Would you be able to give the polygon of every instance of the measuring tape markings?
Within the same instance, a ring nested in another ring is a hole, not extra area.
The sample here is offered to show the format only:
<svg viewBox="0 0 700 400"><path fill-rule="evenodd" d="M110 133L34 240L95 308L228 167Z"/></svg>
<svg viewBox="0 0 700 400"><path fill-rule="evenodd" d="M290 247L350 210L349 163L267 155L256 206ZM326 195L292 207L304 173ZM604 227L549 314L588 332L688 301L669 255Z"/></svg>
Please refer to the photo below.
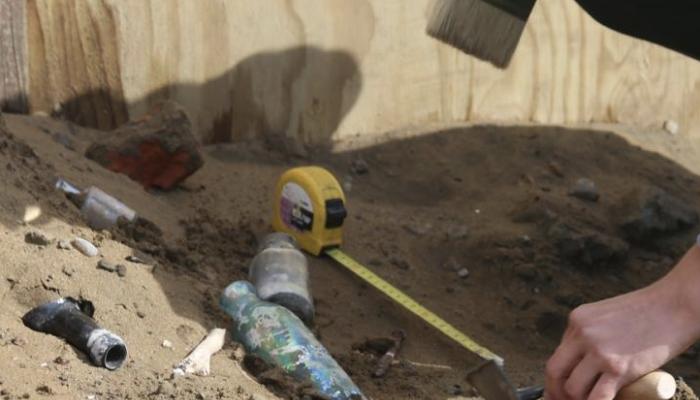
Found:
<svg viewBox="0 0 700 400"><path fill-rule="evenodd" d="M503 359L494 353L477 343L444 320L412 299L407 295L337 248L324 250L326 254L373 286L410 311L470 351L485 359L493 360L502 365Z"/></svg>

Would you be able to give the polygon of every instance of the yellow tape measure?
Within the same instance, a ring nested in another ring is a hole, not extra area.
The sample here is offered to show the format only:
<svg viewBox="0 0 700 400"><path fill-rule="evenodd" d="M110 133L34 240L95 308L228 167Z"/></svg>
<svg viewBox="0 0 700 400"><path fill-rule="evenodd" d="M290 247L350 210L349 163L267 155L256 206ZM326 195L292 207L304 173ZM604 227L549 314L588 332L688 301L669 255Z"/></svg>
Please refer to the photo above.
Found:
<svg viewBox="0 0 700 400"><path fill-rule="evenodd" d="M302 249L314 255L326 254L402 306L468 350L485 359L494 360L499 364L503 364L503 359L470 338L441 318L412 299L407 295L337 248L342 242L342 225L347 214L345 207L345 197L337 181L329 171L319 167L311 166L291 169L282 175L277 186L273 216L273 226L278 231L287 233L294 237Z"/></svg>

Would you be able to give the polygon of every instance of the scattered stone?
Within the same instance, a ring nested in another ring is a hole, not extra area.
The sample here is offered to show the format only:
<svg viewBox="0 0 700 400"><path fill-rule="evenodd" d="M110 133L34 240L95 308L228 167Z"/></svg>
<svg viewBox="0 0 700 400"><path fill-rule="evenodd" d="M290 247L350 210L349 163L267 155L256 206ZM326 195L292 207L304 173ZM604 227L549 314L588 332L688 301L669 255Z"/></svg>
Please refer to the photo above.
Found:
<svg viewBox="0 0 700 400"><path fill-rule="evenodd" d="M452 384L454 385L450 385L447 389L447 393L452 396L460 396L464 394L464 391L462 387L458 384Z"/></svg>
<svg viewBox="0 0 700 400"><path fill-rule="evenodd" d="M133 263L138 264L151 264L156 263L154 259L148 255L138 250L134 250L133 254L126 257L126 260Z"/></svg>
<svg viewBox="0 0 700 400"><path fill-rule="evenodd" d="M536 199L534 200L529 200L525 203L518 205L511 213L512 221L518 223L534 223L539 224L541 223L546 224L557 219L557 214L541 201Z"/></svg>
<svg viewBox="0 0 700 400"><path fill-rule="evenodd" d="M127 269L125 265L121 264L117 264L116 267L116 271L119 277L125 277L127 273Z"/></svg>
<svg viewBox="0 0 700 400"><path fill-rule="evenodd" d="M167 397L173 396L175 393L175 388L173 384L169 381L165 381L161 382L157 389L156 393Z"/></svg>
<svg viewBox="0 0 700 400"><path fill-rule="evenodd" d="M447 228L447 235L450 240L459 240L463 239L467 237L469 233L469 228L465 225L453 225Z"/></svg>
<svg viewBox="0 0 700 400"><path fill-rule="evenodd" d="M101 259L97 264L97 268L103 270L110 272L114 272L117 270L117 266L110 262L104 259Z"/></svg>
<svg viewBox="0 0 700 400"><path fill-rule="evenodd" d="M96 257L99 253L98 249L90 242L82 238L75 238L71 243L73 246L75 248L84 255L88 257Z"/></svg>
<svg viewBox="0 0 700 400"><path fill-rule="evenodd" d="M641 191L632 193L625 197L621 206L623 218L620 227L628 239L638 242L652 242L657 239L680 232L694 226L698 223L698 213L691 207L681 200L672 196L659 188L649 188Z"/></svg>
<svg viewBox="0 0 700 400"><path fill-rule="evenodd" d="M549 238L557 248L561 257L573 263L587 267L607 267L621 264L626 258L629 247L627 243L615 237L609 236L599 232L582 230L576 229L562 222L559 222L552 225L547 234Z"/></svg>
<svg viewBox="0 0 700 400"><path fill-rule="evenodd" d="M41 216L42 212L41 208L38 206L34 205L30 205L30 206L25 207L25 211L22 220L25 224L33 221L37 219Z"/></svg>
<svg viewBox="0 0 700 400"><path fill-rule="evenodd" d="M70 250L71 248L70 242L66 240L59 240L57 244L57 248L63 250Z"/></svg>
<svg viewBox="0 0 700 400"><path fill-rule="evenodd" d="M64 266L62 269L62 271L66 276L71 277L74 275L76 271L75 268L74 268L70 266Z"/></svg>
<svg viewBox="0 0 700 400"><path fill-rule="evenodd" d="M25 242L31 244L41 246L45 246L51 244L51 240L44 234L40 232L36 231L29 231L25 236Z"/></svg>
<svg viewBox="0 0 700 400"><path fill-rule="evenodd" d="M36 388L36 392L41 395L52 395L54 392L52 388L51 388L47 385L42 385Z"/></svg>
<svg viewBox="0 0 700 400"><path fill-rule="evenodd" d="M457 271L458 278L465 279L469 276L470 273L468 269L466 268L462 268Z"/></svg>
<svg viewBox="0 0 700 400"><path fill-rule="evenodd" d="M403 228L407 231L417 236L424 236L432 230L432 225L429 223L419 223L415 222L417 223L403 225Z"/></svg>
<svg viewBox="0 0 700 400"><path fill-rule="evenodd" d="M459 271L462 267L462 266L454 257L450 257L443 265L444 268L449 270L456 271L454 272Z"/></svg>
<svg viewBox="0 0 700 400"><path fill-rule="evenodd" d="M164 190L170 190L202 167L203 161L191 122L183 108L170 100L157 105L145 116L136 121L131 121L111 132L104 138L90 146L86 152L86 156L114 172L126 174L132 179L140 183L146 188L158 188Z"/></svg>
<svg viewBox="0 0 700 400"><path fill-rule="evenodd" d="M667 132L673 135L677 135L679 132L679 123L674 120L665 120L663 124L663 129Z"/></svg>
<svg viewBox="0 0 700 400"><path fill-rule="evenodd" d="M56 357L53 362L56 364L61 365L66 365L70 362L69 361L65 359L60 356L58 357Z"/></svg>
<svg viewBox="0 0 700 400"><path fill-rule="evenodd" d="M21 347L25 346L27 343L28 342L24 339L20 337L16 337L10 340L11 343L16 346Z"/></svg>
<svg viewBox="0 0 700 400"><path fill-rule="evenodd" d="M165 341L164 339L161 345L165 348L172 349L173 347L173 346L172 342L166 339Z"/></svg>
<svg viewBox="0 0 700 400"><path fill-rule="evenodd" d="M353 161L352 161L350 169L351 172L356 175L363 175L368 173L369 171L369 166L367 162L363 159L362 158L358 158Z"/></svg>
<svg viewBox="0 0 700 400"><path fill-rule="evenodd" d="M579 178L569 193L569 195L583 200L594 202L598 201L599 197L599 193L595 183L591 180L586 178Z"/></svg>
<svg viewBox="0 0 700 400"><path fill-rule="evenodd" d="M138 317L142 319L146 317L146 314L141 311L137 311L136 314Z"/></svg>

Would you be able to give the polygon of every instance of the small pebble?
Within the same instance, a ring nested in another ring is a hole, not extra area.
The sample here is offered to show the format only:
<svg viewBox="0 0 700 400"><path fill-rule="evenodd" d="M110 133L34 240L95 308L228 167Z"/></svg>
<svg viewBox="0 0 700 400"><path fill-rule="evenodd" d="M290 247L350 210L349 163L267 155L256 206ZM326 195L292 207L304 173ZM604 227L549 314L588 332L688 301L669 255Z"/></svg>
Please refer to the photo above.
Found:
<svg viewBox="0 0 700 400"><path fill-rule="evenodd" d="M25 339L16 337L11 340L11 343L16 346L21 347L25 346L27 343Z"/></svg>
<svg viewBox="0 0 700 400"><path fill-rule="evenodd" d="M598 201L599 197L599 193L595 183L591 180L586 178L579 178L568 194L572 196L584 200L594 202Z"/></svg>
<svg viewBox="0 0 700 400"><path fill-rule="evenodd" d="M59 240L57 244L57 248L63 250L69 250L71 249L71 245L69 241L65 240Z"/></svg>
<svg viewBox="0 0 700 400"><path fill-rule="evenodd" d="M467 237L469 232L469 228L465 225L453 225L448 228L447 231L448 238L451 240L458 240L463 239Z"/></svg>
<svg viewBox="0 0 700 400"><path fill-rule="evenodd" d="M88 241L82 238L75 238L71 243L74 247L84 255L88 257L96 257L99 253L98 249L94 245Z"/></svg>
<svg viewBox="0 0 700 400"><path fill-rule="evenodd" d="M174 394L175 390L175 389L172 383L168 381L161 382L157 390L157 393L164 396L170 396Z"/></svg>
<svg viewBox="0 0 700 400"><path fill-rule="evenodd" d="M51 240L44 234L37 231L30 231L25 236L25 242L31 244L42 246L45 246L51 243Z"/></svg>
<svg viewBox="0 0 700 400"><path fill-rule="evenodd" d="M142 319L145 318L146 314L141 311L137 311L136 314L138 317Z"/></svg>
<svg viewBox="0 0 700 400"><path fill-rule="evenodd" d="M172 349L173 345L172 342L166 339L166 340L163 341L161 345L165 348Z"/></svg>
<svg viewBox="0 0 700 400"><path fill-rule="evenodd" d="M97 267L99 269L101 269L110 272L114 272L117 270L117 266L116 266L112 263L104 259L103 259L98 262Z"/></svg>
<svg viewBox="0 0 700 400"><path fill-rule="evenodd" d="M351 167L350 169L353 174L359 175L363 175L368 173L369 171L369 166L365 160L361 158L357 158L352 162Z"/></svg>
<svg viewBox="0 0 700 400"><path fill-rule="evenodd" d="M457 275L462 279L466 279L469 275L470 274L468 269L466 268L461 268L458 272L457 270Z"/></svg>
<svg viewBox="0 0 700 400"><path fill-rule="evenodd" d="M55 358L53 362L56 364L61 365L66 365L70 362L69 361L59 356L60 357Z"/></svg>
<svg viewBox="0 0 700 400"><path fill-rule="evenodd" d="M127 273L127 269L125 265L121 264L117 264L119 265L116 265L116 271L119 277L125 277Z"/></svg>
<svg viewBox="0 0 700 400"><path fill-rule="evenodd" d="M66 276L71 277L74 275L76 271L75 268L74 268L70 266L64 266L62 269L62 271Z"/></svg>
<svg viewBox="0 0 700 400"><path fill-rule="evenodd" d="M24 223L28 223L33 221L37 219L41 216L42 213L41 208L35 205L32 205L25 207L25 211L22 220Z"/></svg>
<svg viewBox="0 0 700 400"><path fill-rule="evenodd" d="M665 120L663 124L663 129L667 132L673 135L677 135L679 132L679 123L674 120Z"/></svg>

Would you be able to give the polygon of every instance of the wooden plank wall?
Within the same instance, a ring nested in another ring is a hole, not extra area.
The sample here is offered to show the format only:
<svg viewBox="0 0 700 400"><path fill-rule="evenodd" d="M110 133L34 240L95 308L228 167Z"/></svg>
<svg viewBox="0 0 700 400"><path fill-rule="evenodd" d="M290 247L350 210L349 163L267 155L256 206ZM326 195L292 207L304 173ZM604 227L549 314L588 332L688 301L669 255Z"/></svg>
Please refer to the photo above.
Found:
<svg viewBox="0 0 700 400"><path fill-rule="evenodd" d="M504 72L440 44L423 34L429 0L172 0L27 0L26 14L29 55L29 101L31 110L58 110L64 115L85 125L109 128L145 111L154 100L171 97L185 106L204 141L222 141L264 134L276 134L312 143L360 134L364 135L432 123L467 121L519 121L549 123L617 122L646 127L660 127L665 119L678 121L683 134L700 135L700 64L681 55L607 30L591 19L571 0L539 0L510 68Z"/></svg>
<svg viewBox="0 0 700 400"><path fill-rule="evenodd" d="M25 4L24 0L2 0L0 4L0 109L15 112L24 112L28 111L27 98L27 86L25 25L24 12Z"/></svg>

